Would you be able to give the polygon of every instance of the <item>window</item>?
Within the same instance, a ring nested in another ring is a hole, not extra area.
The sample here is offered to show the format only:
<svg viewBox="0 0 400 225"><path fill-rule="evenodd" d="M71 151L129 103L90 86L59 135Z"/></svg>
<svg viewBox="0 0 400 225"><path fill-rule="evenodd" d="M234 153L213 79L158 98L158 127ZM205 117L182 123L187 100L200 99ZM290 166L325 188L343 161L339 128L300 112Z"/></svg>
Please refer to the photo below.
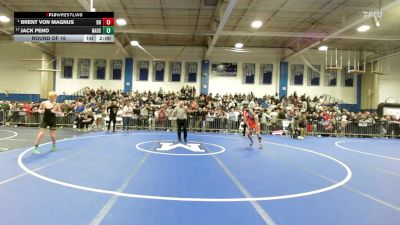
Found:
<svg viewBox="0 0 400 225"><path fill-rule="evenodd" d="M243 66L243 83L248 84L254 84L255 76L255 64L249 63L244 63Z"/></svg>
<svg viewBox="0 0 400 225"><path fill-rule="evenodd" d="M149 61L139 61L139 76L136 78L140 81L146 81L148 80L149 66Z"/></svg>
<svg viewBox="0 0 400 225"><path fill-rule="evenodd" d="M291 67L291 84L294 85L303 85L304 69L304 65L298 64L293 64Z"/></svg>
<svg viewBox="0 0 400 225"><path fill-rule="evenodd" d="M62 74L62 78L72 78L73 76L73 71L74 59L72 58L62 58L61 62Z"/></svg>
<svg viewBox="0 0 400 225"><path fill-rule="evenodd" d="M354 83L354 75L349 73L348 71L353 69L353 67L345 67L344 70L344 76L342 76L342 86L347 87L353 87Z"/></svg>
<svg viewBox="0 0 400 225"><path fill-rule="evenodd" d="M186 82L197 82L197 73L198 63L196 62L187 62L186 65Z"/></svg>
<svg viewBox="0 0 400 225"><path fill-rule="evenodd" d="M95 79L105 80L106 64L106 60L104 59L94 59L94 75Z"/></svg>
<svg viewBox="0 0 400 225"><path fill-rule="evenodd" d="M272 80L273 64L261 64L261 73L262 73L260 77L260 83L263 84L272 84Z"/></svg>
<svg viewBox="0 0 400 225"><path fill-rule="evenodd" d="M122 69L123 61L121 60L111 60L111 79L114 80L121 80L122 76Z"/></svg>
<svg viewBox="0 0 400 225"><path fill-rule="evenodd" d="M313 68L309 67L308 68L308 85L311 86L319 86L320 84L320 76L321 66L319 65L312 65Z"/></svg>
<svg viewBox="0 0 400 225"><path fill-rule="evenodd" d="M90 59L78 59L78 78L83 79L89 79L90 67Z"/></svg>
<svg viewBox="0 0 400 225"><path fill-rule="evenodd" d="M165 62L163 61L156 61L155 64L154 81L164 81L165 64Z"/></svg>
<svg viewBox="0 0 400 225"><path fill-rule="evenodd" d="M170 81L175 82L179 82L181 79L181 62L171 62L170 65L171 70L170 68L171 73L170 80Z"/></svg>
<svg viewBox="0 0 400 225"><path fill-rule="evenodd" d="M327 71L325 75L326 79L326 86L337 86L337 74L338 70L331 70Z"/></svg>

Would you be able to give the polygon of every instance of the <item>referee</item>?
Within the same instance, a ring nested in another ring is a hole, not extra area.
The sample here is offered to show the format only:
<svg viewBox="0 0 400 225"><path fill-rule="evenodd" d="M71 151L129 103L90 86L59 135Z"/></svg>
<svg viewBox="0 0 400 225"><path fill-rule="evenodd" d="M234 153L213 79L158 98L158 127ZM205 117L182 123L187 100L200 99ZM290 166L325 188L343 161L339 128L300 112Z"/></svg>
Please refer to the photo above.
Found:
<svg viewBox="0 0 400 225"><path fill-rule="evenodd" d="M177 119L178 137L178 141L181 142L181 127L183 127L184 135L184 142L187 143L187 111L188 111L187 107L184 106L184 102L183 101L179 101L178 106L174 109L173 114Z"/></svg>
<svg viewBox="0 0 400 225"><path fill-rule="evenodd" d="M113 122L113 133L115 132L116 122L117 113L119 109L119 108L116 103L114 99L113 101L112 99L111 104L107 109L108 114L109 112L109 117L107 133L110 129L111 122Z"/></svg>

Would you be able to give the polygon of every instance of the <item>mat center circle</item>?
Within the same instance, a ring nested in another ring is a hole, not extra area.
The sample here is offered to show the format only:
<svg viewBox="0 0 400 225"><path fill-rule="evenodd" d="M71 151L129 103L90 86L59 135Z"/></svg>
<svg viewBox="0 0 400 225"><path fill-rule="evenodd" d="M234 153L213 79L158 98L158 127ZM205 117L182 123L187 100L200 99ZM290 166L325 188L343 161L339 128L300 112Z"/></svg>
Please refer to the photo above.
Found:
<svg viewBox="0 0 400 225"><path fill-rule="evenodd" d="M183 156L207 156L219 154L225 152L225 148L222 146L216 144L205 142L191 141L186 143L182 143L171 140L153 140L151 141L141 142L136 144L136 150L142 151L154 154L166 155Z"/></svg>

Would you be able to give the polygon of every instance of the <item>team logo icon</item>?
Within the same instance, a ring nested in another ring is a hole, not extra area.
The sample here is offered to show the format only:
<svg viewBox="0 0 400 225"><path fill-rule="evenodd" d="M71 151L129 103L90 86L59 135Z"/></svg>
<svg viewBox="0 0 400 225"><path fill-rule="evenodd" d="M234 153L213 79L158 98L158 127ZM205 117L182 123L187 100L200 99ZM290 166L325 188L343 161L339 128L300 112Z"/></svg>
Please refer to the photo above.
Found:
<svg viewBox="0 0 400 225"><path fill-rule="evenodd" d="M183 148L193 152L200 153L206 152L205 151L205 150L200 148L201 145L197 143L193 143L183 144L180 143L176 144L168 142L160 142L161 147L155 149L158 151L164 152L169 151L170 151L177 148Z"/></svg>

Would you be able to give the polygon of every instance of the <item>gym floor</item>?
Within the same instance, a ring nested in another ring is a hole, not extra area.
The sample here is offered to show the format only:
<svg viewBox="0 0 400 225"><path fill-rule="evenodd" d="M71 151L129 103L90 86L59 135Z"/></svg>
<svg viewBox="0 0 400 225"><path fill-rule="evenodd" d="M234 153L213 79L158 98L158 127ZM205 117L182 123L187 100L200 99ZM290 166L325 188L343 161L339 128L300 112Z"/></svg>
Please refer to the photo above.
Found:
<svg viewBox="0 0 400 225"><path fill-rule="evenodd" d="M42 155L32 155L31 151L37 128L20 128L0 127L0 134L0 210L1 214L0 225L43 225L47 224L68 225L107 225L175 225L179 224L202 225L274 225L395 225L400 219L400 141L393 139L381 139L325 138L309 137L302 141L280 136L263 136L263 150L258 149L257 143L250 147L248 138L235 134L189 133L189 142L185 145L177 143L175 132L147 132L143 131L110 133L104 132L77 132L70 129L59 129L57 151L49 152L51 146L47 135L41 146Z"/></svg>

